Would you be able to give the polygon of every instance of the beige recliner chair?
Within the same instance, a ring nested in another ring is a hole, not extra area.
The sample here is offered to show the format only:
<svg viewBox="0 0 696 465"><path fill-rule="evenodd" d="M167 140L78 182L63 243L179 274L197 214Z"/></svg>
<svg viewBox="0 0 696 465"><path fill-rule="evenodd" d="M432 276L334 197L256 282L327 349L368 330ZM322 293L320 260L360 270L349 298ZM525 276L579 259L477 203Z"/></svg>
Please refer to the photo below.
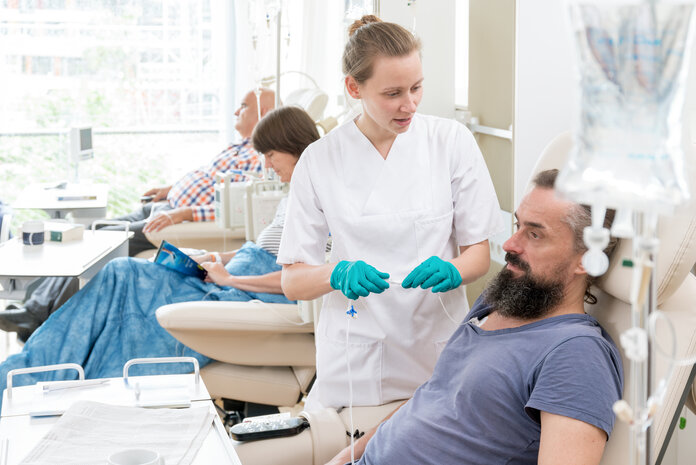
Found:
<svg viewBox="0 0 696 465"><path fill-rule="evenodd" d="M690 206L671 218L661 219L660 230L661 243L657 273L658 305L673 321L677 330L678 346L677 357L682 358L696 352L696 307L692 306L696 299L696 278L688 272L696 260L696 201ZM310 428L293 437L234 444L243 464L266 464L277 463L280 456L284 464L323 464L350 442L346 431L350 430L347 408L339 412L328 409L316 412L301 412L310 421ZM621 259L631 255L631 241L622 241L613 256L609 270L599 282L596 290L599 300L598 305L588 306L587 311L597 318L618 345L620 334L631 326L629 298L630 271L621 267ZM667 387L667 393L650 429L654 459L661 459L685 400L694 398L692 391L693 371L691 366L677 368ZM617 419L615 429L607 445L602 461L602 465L614 465L628 462L629 448L629 426ZM563 134L550 143L542 153L534 172L562 166L572 144L570 134ZM355 408L353 412L355 428L365 432L400 405L396 402L385 406ZM624 362L625 382L624 393L631 392L630 364L621 351ZM663 375L667 365L664 359L657 357L655 367L659 378ZM658 337L664 346L668 346L671 338L658 330ZM692 178L691 186L696 186L696 179Z"/></svg>
<svg viewBox="0 0 696 465"><path fill-rule="evenodd" d="M157 310L157 318L160 324L176 338L187 346L215 360L201 369L201 375L212 397L273 406L295 406L308 391L315 374L314 326L312 322L318 302L302 302L298 304L271 304L260 302L209 302L191 302L166 305Z"/></svg>
<svg viewBox="0 0 696 465"><path fill-rule="evenodd" d="M156 249L163 239L179 248L185 248L204 249L210 251L227 251L237 249L246 241L244 228L228 229L221 228L214 222L186 222L173 225L156 232L150 232L145 234L146 238L153 244L153 249ZM150 251L142 252L148 257L154 254Z"/></svg>

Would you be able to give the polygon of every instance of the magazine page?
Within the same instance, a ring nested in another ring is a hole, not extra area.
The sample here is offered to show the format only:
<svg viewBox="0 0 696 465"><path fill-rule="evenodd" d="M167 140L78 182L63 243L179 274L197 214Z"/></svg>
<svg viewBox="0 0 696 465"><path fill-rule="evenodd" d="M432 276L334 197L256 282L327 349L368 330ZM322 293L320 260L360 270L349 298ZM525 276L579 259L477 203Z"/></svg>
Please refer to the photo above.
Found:
<svg viewBox="0 0 696 465"><path fill-rule="evenodd" d="M166 241L162 241L160 247L154 260L155 263L162 265L186 275L198 277L204 280L208 273L195 261L176 247Z"/></svg>

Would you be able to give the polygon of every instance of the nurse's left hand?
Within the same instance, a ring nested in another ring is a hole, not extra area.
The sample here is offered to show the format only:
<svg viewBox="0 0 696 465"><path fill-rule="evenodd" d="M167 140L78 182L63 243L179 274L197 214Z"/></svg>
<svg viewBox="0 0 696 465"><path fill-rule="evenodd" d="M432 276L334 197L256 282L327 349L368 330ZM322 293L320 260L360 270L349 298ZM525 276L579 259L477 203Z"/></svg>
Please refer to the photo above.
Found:
<svg viewBox="0 0 696 465"><path fill-rule="evenodd" d="M436 256L432 256L424 261L409 273L402 283L402 288L415 288L420 286L423 290L432 287L432 292L445 292L457 288L462 282L462 278L458 270L452 263L443 260Z"/></svg>

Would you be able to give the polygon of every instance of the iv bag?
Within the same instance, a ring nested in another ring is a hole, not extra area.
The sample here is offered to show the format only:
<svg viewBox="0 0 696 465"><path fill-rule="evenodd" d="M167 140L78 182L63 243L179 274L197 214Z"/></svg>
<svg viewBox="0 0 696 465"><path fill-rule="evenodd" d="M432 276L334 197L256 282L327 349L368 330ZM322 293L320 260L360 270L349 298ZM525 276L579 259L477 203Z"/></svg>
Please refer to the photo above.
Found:
<svg viewBox="0 0 696 465"><path fill-rule="evenodd" d="M572 200L586 204L670 214L674 208L689 199L682 142L682 120L690 44L696 10L694 0L680 1L570 0L571 21L576 51L576 63L580 86L580 115L575 135L575 146L555 186Z"/></svg>

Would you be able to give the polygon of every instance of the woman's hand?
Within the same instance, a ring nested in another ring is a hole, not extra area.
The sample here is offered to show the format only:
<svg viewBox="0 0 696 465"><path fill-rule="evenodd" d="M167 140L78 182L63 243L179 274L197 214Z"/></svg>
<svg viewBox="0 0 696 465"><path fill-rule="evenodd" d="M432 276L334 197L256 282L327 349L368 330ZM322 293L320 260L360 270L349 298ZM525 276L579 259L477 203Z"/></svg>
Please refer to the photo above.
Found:
<svg viewBox="0 0 696 465"><path fill-rule="evenodd" d="M204 253L206 254L192 255L188 256L197 263L200 264L207 262L211 262L212 258L210 253Z"/></svg>
<svg viewBox="0 0 696 465"><path fill-rule="evenodd" d="M232 277L227 271L222 263L205 262L200 265L209 273L204 281L214 283L220 286L231 286Z"/></svg>
<svg viewBox="0 0 696 465"><path fill-rule="evenodd" d="M388 273L382 272L361 260L355 261L346 261L344 260L337 263L330 277L330 284L333 289L339 290L349 299L355 300L362 296L365 297L371 293L381 293L386 289L390 287L386 279L390 278Z"/></svg>
<svg viewBox="0 0 696 465"><path fill-rule="evenodd" d="M413 288L420 287L424 289L432 288L432 293L445 292L456 288L462 284L462 278L456 267L451 263L443 260L436 256L432 256L424 261L409 273L402 283L402 288Z"/></svg>

